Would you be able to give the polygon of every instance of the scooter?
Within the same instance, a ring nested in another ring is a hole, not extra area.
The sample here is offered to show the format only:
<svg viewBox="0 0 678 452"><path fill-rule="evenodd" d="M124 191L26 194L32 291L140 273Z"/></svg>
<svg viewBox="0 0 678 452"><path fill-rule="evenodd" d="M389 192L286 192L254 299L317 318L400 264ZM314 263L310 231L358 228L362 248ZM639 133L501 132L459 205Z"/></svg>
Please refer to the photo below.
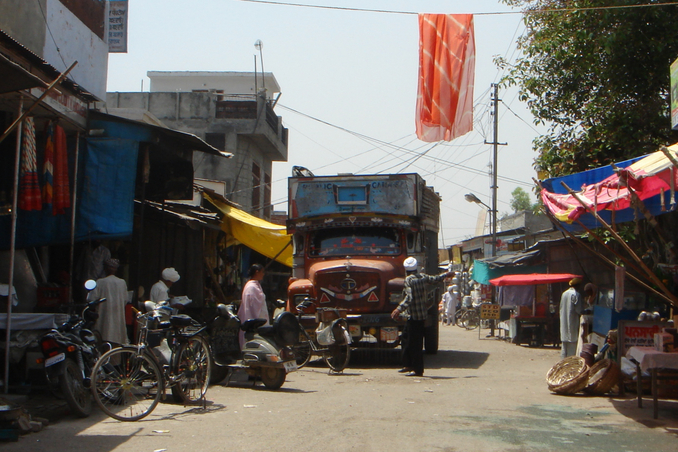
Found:
<svg viewBox="0 0 678 452"><path fill-rule="evenodd" d="M251 319L241 324L233 305L218 304L217 314L210 328L210 342L213 360L211 383L218 383L226 379L227 386L235 370L244 370L256 382L259 378L267 389L279 389L285 382L287 373L298 370L294 353L291 347L299 342L300 327L295 316L288 312L282 312L274 318L273 325L265 326L266 319ZM244 348L240 350L238 335L241 328L245 333L246 342Z"/></svg>
<svg viewBox="0 0 678 452"><path fill-rule="evenodd" d="M91 381L90 377L91 371L100 355L99 342L91 329L98 318L96 307L107 299L103 298L87 303L80 316L76 315L71 316L67 322L43 336L39 342L42 353L46 376L50 388L60 390L73 413L80 417L87 417L91 413L92 403L90 388ZM96 281L88 280L85 284L85 288L90 291L96 287Z"/></svg>

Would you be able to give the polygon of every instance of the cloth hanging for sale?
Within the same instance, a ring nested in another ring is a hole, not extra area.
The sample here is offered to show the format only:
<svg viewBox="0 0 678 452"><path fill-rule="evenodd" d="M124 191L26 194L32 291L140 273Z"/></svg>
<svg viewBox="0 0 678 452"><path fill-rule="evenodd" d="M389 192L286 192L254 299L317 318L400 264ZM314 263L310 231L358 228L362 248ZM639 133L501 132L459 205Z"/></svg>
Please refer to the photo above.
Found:
<svg viewBox="0 0 678 452"><path fill-rule="evenodd" d="M475 49L473 15L465 14L444 15L440 14L419 14L420 47L419 52L419 77L415 124L417 137L425 142L449 141L473 130L473 96L475 61Z"/></svg>
<svg viewBox="0 0 678 452"><path fill-rule="evenodd" d="M23 120L22 137L21 169L19 187L19 208L25 210L42 210L42 203L37 171L37 159L34 121L33 117L28 117Z"/></svg>
<svg viewBox="0 0 678 452"><path fill-rule="evenodd" d="M54 183L53 188L53 215L64 214L66 209L70 207L70 191L69 186L68 163L66 134L63 128L56 124L54 131L54 168L53 179Z"/></svg>
<svg viewBox="0 0 678 452"><path fill-rule="evenodd" d="M51 209L53 200L53 187L54 155L54 125L52 121L47 123L46 132L46 138L43 165L43 177L42 198L42 202L45 209Z"/></svg>

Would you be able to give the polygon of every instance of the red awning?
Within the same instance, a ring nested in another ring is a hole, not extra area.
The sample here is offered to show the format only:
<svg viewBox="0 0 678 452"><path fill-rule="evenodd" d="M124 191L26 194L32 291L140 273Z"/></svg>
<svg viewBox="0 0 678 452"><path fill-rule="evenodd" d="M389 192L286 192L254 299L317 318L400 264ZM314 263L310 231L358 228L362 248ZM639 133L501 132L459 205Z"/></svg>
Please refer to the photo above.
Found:
<svg viewBox="0 0 678 452"><path fill-rule="evenodd" d="M575 277L582 278L581 275L568 274L564 273L558 274L540 274L535 273L531 274L524 274L506 275L489 280L491 284L497 286L524 285L546 284L560 282L568 282Z"/></svg>

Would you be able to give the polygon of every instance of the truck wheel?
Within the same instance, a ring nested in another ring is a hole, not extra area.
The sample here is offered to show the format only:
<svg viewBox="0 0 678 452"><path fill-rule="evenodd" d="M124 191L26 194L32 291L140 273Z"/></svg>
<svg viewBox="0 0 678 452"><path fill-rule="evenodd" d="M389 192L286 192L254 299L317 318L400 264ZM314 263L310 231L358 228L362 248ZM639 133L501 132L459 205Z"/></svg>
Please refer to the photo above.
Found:
<svg viewBox="0 0 678 452"><path fill-rule="evenodd" d="M424 338L424 342L425 350L426 354L435 354L438 352L439 344L439 327L440 323L436 321L432 321L430 326L425 328Z"/></svg>

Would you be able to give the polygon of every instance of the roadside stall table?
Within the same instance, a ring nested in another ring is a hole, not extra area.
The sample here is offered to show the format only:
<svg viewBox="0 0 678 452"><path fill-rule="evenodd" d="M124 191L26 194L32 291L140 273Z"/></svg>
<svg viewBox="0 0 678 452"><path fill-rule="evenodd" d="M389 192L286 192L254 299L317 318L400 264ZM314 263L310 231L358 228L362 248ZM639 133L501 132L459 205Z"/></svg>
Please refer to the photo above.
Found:
<svg viewBox="0 0 678 452"><path fill-rule="evenodd" d="M636 363L637 371L637 382L638 406L642 408L642 396L641 371L649 371L651 375L651 388L653 400L653 413L654 419L658 419L658 382L661 380L669 380L678 381L678 353L668 353L658 351L651 347L640 347L634 346L629 349L626 356ZM658 376L658 370L669 370L669 375Z"/></svg>

